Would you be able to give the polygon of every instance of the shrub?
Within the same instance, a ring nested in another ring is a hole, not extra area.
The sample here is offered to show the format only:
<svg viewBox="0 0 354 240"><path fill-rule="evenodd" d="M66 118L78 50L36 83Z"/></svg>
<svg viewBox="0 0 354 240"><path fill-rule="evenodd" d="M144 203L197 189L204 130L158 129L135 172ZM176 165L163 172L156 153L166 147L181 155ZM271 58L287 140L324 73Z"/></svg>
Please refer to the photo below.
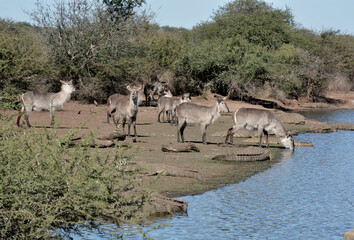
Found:
<svg viewBox="0 0 354 240"><path fill-rule="evenodd" d="M136 190L139 180L136 176L138 170L131 171L127 169L131 157L124 153L126 148L117 147L109 151L102 152L97 149L92 150L89 146L93 136L89 136L77 145L71 147L69 143L77 131L73 129L66 136L59 136L54 129L37 131L14 128L10 117L0 114L0 239L48 239L54 236L67 236L71 231L80 232L80 226L84 225L98 229L100 221L108 221L118 225L125 221L131 220L139 216L140 207L148 200L148 194L143 191L138 194Z"/></svg>

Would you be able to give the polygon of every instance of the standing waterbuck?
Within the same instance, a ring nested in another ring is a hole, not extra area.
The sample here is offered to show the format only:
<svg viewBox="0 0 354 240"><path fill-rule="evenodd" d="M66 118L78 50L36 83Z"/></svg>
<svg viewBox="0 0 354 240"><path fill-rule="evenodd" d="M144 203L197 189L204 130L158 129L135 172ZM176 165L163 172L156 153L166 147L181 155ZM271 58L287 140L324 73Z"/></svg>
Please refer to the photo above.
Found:
<svg viewBox="0 0 354 240"><path fill-rule="evenodd" d="M270 131L274 132L275 135L280 138L282 144L287 148L294 149L294 140L292 136L288 134L288 133L278 118L271 112L267 110L250 108L240 108L235 112L234 117L234 126L228 130L225 141L226 143L230 137L230 142L233 143L233 135L238 131L243 128L250 130L258 129L259 142L259 146L262 147L262 135L264 134L266 138L267 146L269 148L268 132Z"/></svg>
<svg viewBox="0 0 354 240"><path fill-rule="evenodd" d="M214 106L212 107L203 106L187 102L181 104L176 108L177 124L177 141L180 142L180 136L183 143L184 141L184 137L183 133L188 123L193 123L200 124L202 133L202 140L203 144L207 145L206 136L206 131L207 127L211 124L220 116L222 112L229 112L229 109L226 103L219 98L218 99Z"/></svg>
<svg viewBox="0 0 354 240"><path fill-rule="evenodd" d="M166 90L167 89L167 85L165 82L161 82L157 81L156 82L149 84L151 83L146 84L144 88L144 93L146 102L146 106L151 106L151 100L155 101L154 96L156 94L158 94L158 96L162 96Z"/></svg>
<svg viewBox="0 0 354 240"><path fill-rule="evenodd" d="M21 95L21 101L22 107L18 115L17 120L17 126L20 126L20 121L23 114L25 114L25 119L28 127L32 127L29 121L29 115L33 109L35 111L49 110L51 119L51 126L55 125L54 124L54 113L56 110L60 110L65 102L69 101L72 92L75 91L75 88L71 81L59 81L62 83L61 87L61 91L57 93L41 93L29 91Z"/></svg>
<svg viewBox="0 0 354 240"><path fill-rule="evenodd" d="M107 99L107 123L110 123L110 117L112 117L112 113L114 113L115 112L117 107L117 103L120 102L120 98L125 98L128 96L121 94L117 93L112 95ZM140 91L138 93L138 106L141 105L141 104L143 100L143 93L144 92Z"/></svg>
<svg viewBox="0 0 354 240"><path fill-rule="evenodd" d="M130 94L125 96L126 95L116 95L116 98L111 96L109 100L116 103L115 107L115 111L113 115L113 119L114 123L115 124L117 129L119 128L119 124L120 118L122 118L123 132L124 135L125 133L125 123L129 124L128 125L128 135L130 138L130 128L133 124L135 138L136 136L137 138L136 125L136 119L138 111L139 97L139 92L141 91L142 87L137 88L135 87L131 88L130 86L127 86L127 88L130 92Z"/></svg>
<svg viewBox="0 0 354 240"><path fill-rule="evenodd" d="M167 120L172 124L175 117L175 110L177 106L184 102L190 102L191 100L190 96L187 92L186 94L184 94L179 98L175 98L171 95L163 96L158 99L158 106L159 110L158 117L158 122L161 122L160 119L161 112L163 115L163 121L165 121L164 117L165 113L164 115L165 111L167 114Z"/></svg>

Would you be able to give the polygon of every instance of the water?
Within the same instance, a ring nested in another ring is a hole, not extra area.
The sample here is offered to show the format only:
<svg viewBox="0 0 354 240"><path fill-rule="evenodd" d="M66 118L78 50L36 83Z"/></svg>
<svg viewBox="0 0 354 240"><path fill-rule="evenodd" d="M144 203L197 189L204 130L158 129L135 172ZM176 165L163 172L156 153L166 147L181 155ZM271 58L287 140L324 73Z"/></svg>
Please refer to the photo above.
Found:
<svg viewBox="0 0 354 240"><path fill-rule="evenodd" d="M240 183L230 185L195 196L187 196L178 198L189 202L188 214L175 214L172 218L156 218L156 223L169 225L163 228L150 231L147 236L159 239L343 239L343 233L354 228L354 133L349 131L340 131L335 133L323 134L302 134L295 137L295 141L312 142L315 146L311 148L297 147L293 156L283 159L266 171L257 174ZM333 111L320 114L320 118L325 121L354 122L354 111ZM137 239L139 234L131 236L125 235L130 239ZM144 230L151 230L151 226L146 226ZM316 113L312 113L312 117L316 117Z"/></svg>

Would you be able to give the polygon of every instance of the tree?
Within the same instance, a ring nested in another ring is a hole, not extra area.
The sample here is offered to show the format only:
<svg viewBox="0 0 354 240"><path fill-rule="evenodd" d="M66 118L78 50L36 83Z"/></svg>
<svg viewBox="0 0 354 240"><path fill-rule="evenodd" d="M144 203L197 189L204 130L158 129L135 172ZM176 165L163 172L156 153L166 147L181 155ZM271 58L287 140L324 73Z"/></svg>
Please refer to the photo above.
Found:
<svg viewBox="0 0 354 240"><path fill-rule="evenodd" d="M293 17L289 9L284 10L276 9L272 7L264 1L252 0L237 0L229 3L217 10L213 18L214 22L219 26L219 32L218 36L227 37L233 37L238 35L242 36L250 42L265 47L272 49L275 49L279 47L284 43L288 43L290 40L290 31L294 23Z"/></svg>
<svg viewBox="0 0 354 240"><path fill-rule="evenodd" d="M147 23L145 16L141 16L127 17L131 12L140 2L122 1L111 1L107 3L119 6L127 11L124 21L111 21L111 12L107 11L106 3L84 0L68 0L70 1L58 2L52 5L44 5L37 1L37 9L31 13L32 18L36 21L39 26L49 48L49 55L52 61L59 69L59 75L63 78L70 78L77 82L81 91L78 99L89 101L96 100L102 102L113 92L122 91L123 88L117 88L118 85L126 84L130 84L138 78L137 76L132 76L130 71L137 62L136 59L142 51L137 46L137 35L145 31L145 27Z"/></svg>
<svg viewBox="0 0 354 240"><path fill-rule="evenodd" d="M106 4L107 8L112 20L118 21L122 19L125 20L132 15L136 7L142 6L143 3L145 3L145 0L103 0L103 3Z"/></svg>

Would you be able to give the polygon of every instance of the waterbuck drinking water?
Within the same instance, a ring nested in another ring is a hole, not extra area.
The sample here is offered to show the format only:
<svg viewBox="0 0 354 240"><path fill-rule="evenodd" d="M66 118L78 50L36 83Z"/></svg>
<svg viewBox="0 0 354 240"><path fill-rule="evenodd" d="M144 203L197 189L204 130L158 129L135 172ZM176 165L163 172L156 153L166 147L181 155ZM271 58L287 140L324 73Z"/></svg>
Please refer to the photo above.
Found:
<svg viewBox="0 0 354 240"><path fill-rule="evenodd" d="M75 91L75 88L71 81L59 81L62 83L61 87L61 91L57 93L40 93L31 91L27 91L27 92L21 95L21 101L22 107L18 115L17 120L17 126L20 126L20 121L23 114L25 113L25 119L28 127L32 127L29 121L29 115L33 109L35 111L49 110L51 119L51 126L55 125L54 124L54 113L56 110L60 110L65 102L69 101L72 92Z"/></svg>
<svg viewBox="0 0 354 240"><path fill-rule="evenodd" d="M218 99L214 106L212 107L203 106L187 102L183 103L176 107L177 125L177 141L180 142L180 136L183 143L184 142L184 138L183 134L186 127L188 123L193 123L200 124L202 133L202 141L205 145L207 144L206 139L206 131L207 127L211 124L220 116L222 112L229 112L229 109L226 103L219 98Z"/></svg>
<svg viewBox="0 0 354 240"><path fill-rule="evenodd" d="M158 100L159 113L158 114L158 122L161 122L160 119L161 112L163 115L163 122L164 120L164 112L168 112L167 114L167 118L171 125L175 117L175 110L177 106L184 102L189 102L192 100L187 92L186 94L184 94L179 98L173 98L173 96L167 95L160 97Z"/></svg>
<svg viewBox="0 0 354 240"><path fill-rule="evenodd" d="M119 121L122 117L123 132L125 135L125 123L129 124L128 125L128 135L130 138L130 128L133 124L135 138L136 136L137 138L136 125L136 119L138 111L139 97L139 92L141 91L142 87L137 88L135 87L131 88L130 86L127 86L127 88L130 92L130 94L128 95L117 95L113 95L108 99L112 102L115 102L115 111L113 115L113 120L117 128L119 128Z"/></svg>
<svg viewBox="0 0 354 240"><path fill-rule="evenodd" d="M228 130L225 141L226 143L230 137L230 142L233 143L233 135L238 131L243 128L250 130L258 129L259 141L259 146L262 147L262 135L264 134L266 137L267 147L269 147L268 132L270 131L274 132L275 135L280 138L282 144L287 148L294 149L294 140L292 136L288 134L288 133L278 118L271 112L267 110L250 108L240 108L235 112L234 117L234 126Z"/></svg>

